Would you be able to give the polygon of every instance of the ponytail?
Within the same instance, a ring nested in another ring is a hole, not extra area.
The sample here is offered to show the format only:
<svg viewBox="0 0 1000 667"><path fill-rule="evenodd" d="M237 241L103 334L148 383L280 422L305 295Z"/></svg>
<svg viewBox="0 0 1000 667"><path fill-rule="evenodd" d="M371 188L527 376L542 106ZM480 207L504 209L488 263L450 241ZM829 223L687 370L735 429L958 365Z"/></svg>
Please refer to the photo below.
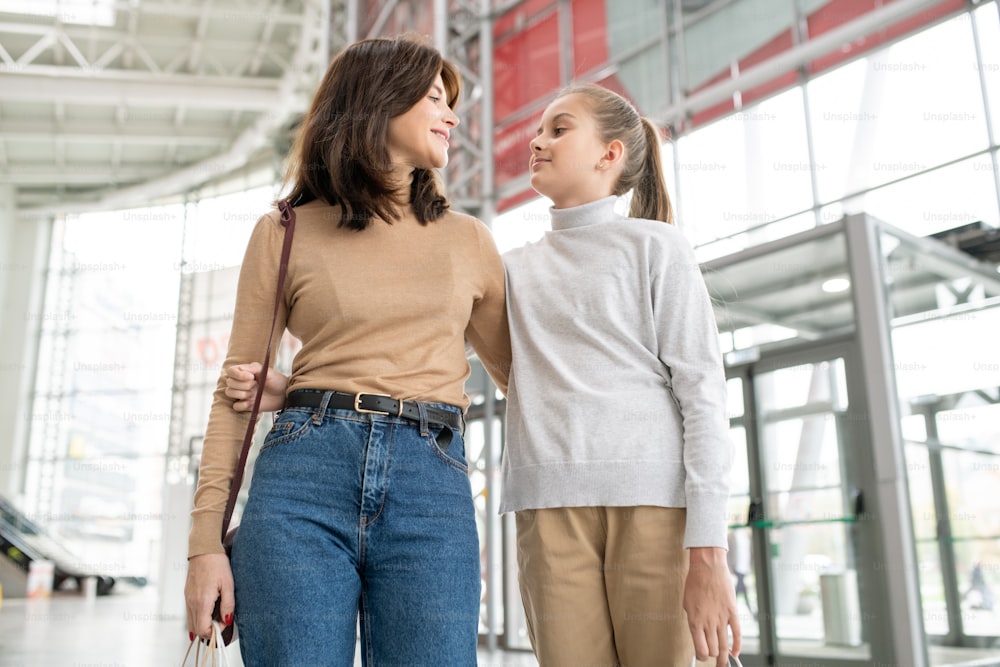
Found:
<svg viewBox="0 0 1000 667"><path fill-rule="evenodd" d="M622 96L600 85L589 83L571 85L562 91L557 97L573 94L582 95L588 102L596 124L598 134L603 142L621 141L625 150L624 164L612 194L620 196L632 191L629 217L663 221L672 225L674 221L672 207L668 194L662 164L659 131L651 121L640 116L633 105Z"/></svg>
<svg viewBox="0 0 1000 667"><path fill-rule="evenodd" d="M662 221L670 224L674 223L673 210L666 187L665 176L662 165L659 131L649 119L642 117L641 122L646 145L645 155L638 172L638 179L634 186L629 213L630 217Z"/></svg>

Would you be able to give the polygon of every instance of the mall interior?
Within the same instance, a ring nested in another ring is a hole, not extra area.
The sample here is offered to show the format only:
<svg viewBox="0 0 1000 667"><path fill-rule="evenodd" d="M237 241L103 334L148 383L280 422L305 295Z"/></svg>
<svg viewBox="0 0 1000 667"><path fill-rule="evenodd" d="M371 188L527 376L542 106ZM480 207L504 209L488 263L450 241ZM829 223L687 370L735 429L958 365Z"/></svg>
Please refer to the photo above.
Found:
<svg viewBox="0 0 1000 667"><path fill-rule="evenodd" d="M0 15L0 666L178 666L189 643L183 594L191 510L208 410L226 351L240 266L251 229L279 195L286 154L330 58L357 39L417 32L459 66L464 86L444 180L452 206L487 223L501 252L537 241L549 230L549 205L528 183L528 147L544 107L570 82L597 82L623 94L663 131L662 157L679 227L694 248L715 309L727 380L730 433L735 453L728 508L730 566L743 636L742 664L748 667L983 667L1000 664L1000 159L1000 0L58 0L2 0ZM514 519L498 512L505 402L476 359L471 360L466 438L482 562L479 665L535 666L518 589ZM275 358L286 371L301 343L286 332ZM231 645L229 664L243 664Z"/></svg>

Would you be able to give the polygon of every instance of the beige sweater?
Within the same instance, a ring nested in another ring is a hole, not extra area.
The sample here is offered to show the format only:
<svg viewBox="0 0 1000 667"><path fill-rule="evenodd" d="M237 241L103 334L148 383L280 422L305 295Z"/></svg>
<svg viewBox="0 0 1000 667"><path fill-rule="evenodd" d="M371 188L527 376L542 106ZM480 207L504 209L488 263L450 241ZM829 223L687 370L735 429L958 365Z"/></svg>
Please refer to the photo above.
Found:
<svg viewBox="0 0 1000 667"><path fill-rule="evenodd" d="M296 208L297 218L289 268L275 330L275 341L286 328L303 343L294 360L288 390L309 388L387 394L400 399L438 402L469 407L463 384L471 371L464 352L466 337L495 382L505 393L511 361L510 342L505 308L503 264L488 229L476 219L449 210L442 219L424 226L411 217L389 224L378 220L362 232L338 227L339 210L319 201ZM220 377L206 432L189 539L189 556L223 552L220 536L222 516L249 416L235 412L224 393L225 381ZM258 221L249 242L240 275L226 366L263 360L273 308L284 229L275 210Z"/></svg>

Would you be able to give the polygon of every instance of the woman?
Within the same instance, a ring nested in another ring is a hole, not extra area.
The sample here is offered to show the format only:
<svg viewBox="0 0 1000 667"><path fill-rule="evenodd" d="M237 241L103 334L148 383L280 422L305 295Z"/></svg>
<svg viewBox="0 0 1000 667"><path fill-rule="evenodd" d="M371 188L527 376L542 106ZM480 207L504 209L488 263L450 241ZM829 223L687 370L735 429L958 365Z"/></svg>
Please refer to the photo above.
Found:
<svg viewBox="0 0 1000 667"><path fill-rule="evenodd" d="M542 667L608 666L688 667L693 657L726 666L730 647L738 655L742 638L726 556L726 506L732 453L728 433L725 381L712 307L693 250L675 226L660 159L658 130L622 97L598 85L582 85L564 90L546 109L531 147L531 187L552 200L552 228L541 240L505 254L513 362L508 397L501 511L516 511L519 579L532 645ZM230 369L230 391L241 410L254 386L251 368ZM632 192L629 218L614 212L617 196Z"/></svg>
<svg viewBox="0 0 1000 667"><path fill-rule="evenodd" d="M475 665L480 591L477 535L463 440L467 338L500 388L505 388L510 361L501 260L487 228L478 221L450 210L433 171L446 166L449 134L459 121L453 110L461 88L458 71L435 50L408 38L365 40L348 47L332 61L313 100L292 153L287 179L298 219L276 335L286 328L303 342L294 361L285 408L262 444L229 567L220 540L222 514L246 423L233 409L222 376L213 400L194 505L186 593L190 632L208 638L213 604L220 597L223 618L238 617L242 656L247 665L353 665L359 617L363 663L378 665ZM240 277L226 367L241 366L264 356L283 234L276 212L261 218L250 239Z"/></svg>

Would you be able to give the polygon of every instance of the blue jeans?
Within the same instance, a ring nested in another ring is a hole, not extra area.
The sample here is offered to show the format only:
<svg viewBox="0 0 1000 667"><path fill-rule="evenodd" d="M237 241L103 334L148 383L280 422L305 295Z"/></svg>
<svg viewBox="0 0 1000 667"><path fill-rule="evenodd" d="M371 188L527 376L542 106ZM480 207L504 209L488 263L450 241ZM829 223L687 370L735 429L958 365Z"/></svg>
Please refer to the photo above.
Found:
<svg viewBox="0 0 1000 667"><path fill-rule="evenodd" d="M353 666L359 617L363 665L370 666L475 666L480 596L480 561L475 516L462 435L449 427L382 415L325 408L326 401L318 408L293 408L281 412L261 447L232 556L241 651L246 667ZM438 408L460 412L457 407L434 404Z"/></svg>

